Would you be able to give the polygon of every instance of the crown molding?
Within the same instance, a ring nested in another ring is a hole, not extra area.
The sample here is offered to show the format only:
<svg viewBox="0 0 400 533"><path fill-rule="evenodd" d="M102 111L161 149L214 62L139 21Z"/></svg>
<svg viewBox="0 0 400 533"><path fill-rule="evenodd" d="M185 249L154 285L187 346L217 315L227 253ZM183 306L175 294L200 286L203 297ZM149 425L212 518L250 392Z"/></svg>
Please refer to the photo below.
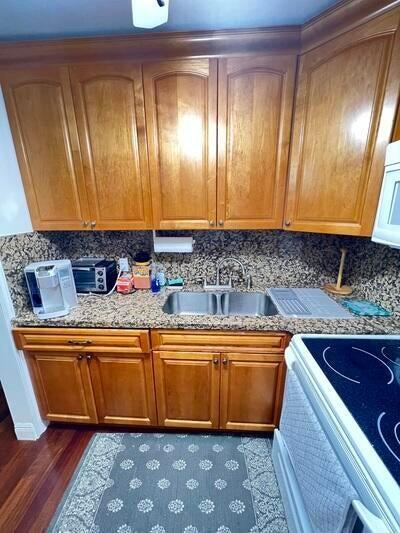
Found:
<svg viewBox="0 0 400 533"><path fill-rule="evenodd" d="M229 30L165 33L155 33L136 36L131 35L66 39L59 40L21 41L0 43L0 66L26 66L26 63L53 63L62 64L82 62L129 60L147 61L156 59L194 57L218 57L227 55L238 54L277 52L297 53L300 47L300 26L261 28L245 30Z"/></svg>
<svg viewBox="0 0 400 533"><path fill-rule="evenodd" d="M304 53L357 26L400 6L400 0L344 0L304 24L301 30L301 53Z"/></svg>
<svg viewBox="0 0 400 533"><path fill-rule="evenodd" d="M143 62L158 59L197 57L220 57L231 55L266 53L304 53L346 31L375 17L400 6L400 0L344 0L301 26L285 26L250 29L163 33L152 33L137 35L106 36L79 38L0 42L0 68L24 67L28 64L62 64L104 61L138 61Z"/></svg>

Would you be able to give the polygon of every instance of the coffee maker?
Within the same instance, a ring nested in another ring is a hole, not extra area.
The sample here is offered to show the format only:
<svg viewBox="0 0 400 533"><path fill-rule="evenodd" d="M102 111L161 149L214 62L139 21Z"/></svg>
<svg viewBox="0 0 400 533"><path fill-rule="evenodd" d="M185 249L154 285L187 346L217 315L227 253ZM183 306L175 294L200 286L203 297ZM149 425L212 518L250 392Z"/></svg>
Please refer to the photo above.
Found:
<svg viewBox="0 0 400 533"><path fill-rule="evenodd" d="M78 303L71 262L70 260L55 260L33 263L28 265L24 270L33 309L34 313L41 319L55 318L67 315L72 308L76 307Z"/></svg>

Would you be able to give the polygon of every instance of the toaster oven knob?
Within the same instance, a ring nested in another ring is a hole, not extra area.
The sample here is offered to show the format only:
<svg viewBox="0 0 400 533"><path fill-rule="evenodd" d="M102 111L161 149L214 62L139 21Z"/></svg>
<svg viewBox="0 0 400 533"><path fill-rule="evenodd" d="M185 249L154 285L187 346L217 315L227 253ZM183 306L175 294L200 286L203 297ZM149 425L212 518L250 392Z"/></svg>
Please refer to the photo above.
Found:
<svg viewBox="0 0 400 533"><path fill-rule="evenodd" d="M104 279L103 281L103 278L99 277L98 280L99 283L103 283Z"/></svg>
<svg viewBox="0 0 400 533"><path fill-rule="evenodd" d="M104 289L104 285L103 284L99 284L98 287L101 291L102 290Z"/></svg>

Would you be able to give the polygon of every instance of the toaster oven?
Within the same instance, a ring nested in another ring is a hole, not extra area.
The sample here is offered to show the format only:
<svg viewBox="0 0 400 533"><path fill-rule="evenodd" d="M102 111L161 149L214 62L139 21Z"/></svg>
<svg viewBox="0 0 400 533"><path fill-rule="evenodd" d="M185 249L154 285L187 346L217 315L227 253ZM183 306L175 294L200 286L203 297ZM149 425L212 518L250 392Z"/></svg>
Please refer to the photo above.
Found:
<svg viewBox="0 0 400 533"><path fill-rule="evenodd" d="M118 274L116 262L115 260L107 260L103 257L97 258L85 257L72 261L72 267L77 293L107 293L114 287Z"/></svg>

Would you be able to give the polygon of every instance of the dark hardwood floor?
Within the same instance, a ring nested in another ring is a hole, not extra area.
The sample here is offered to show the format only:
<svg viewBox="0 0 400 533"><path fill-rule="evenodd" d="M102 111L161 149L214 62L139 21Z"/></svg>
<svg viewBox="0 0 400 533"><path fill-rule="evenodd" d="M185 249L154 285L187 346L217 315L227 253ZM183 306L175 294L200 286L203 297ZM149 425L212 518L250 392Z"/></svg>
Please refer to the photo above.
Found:
<svg viewBox="0 0 400 533"><path fill-rule="evenodd" d="M7 417L0 424L0 533L17 532L21 533L45 531L50 521L80 459L94 431L90 428L50 426L38 441L16 441L11 419Z"/></svg>

